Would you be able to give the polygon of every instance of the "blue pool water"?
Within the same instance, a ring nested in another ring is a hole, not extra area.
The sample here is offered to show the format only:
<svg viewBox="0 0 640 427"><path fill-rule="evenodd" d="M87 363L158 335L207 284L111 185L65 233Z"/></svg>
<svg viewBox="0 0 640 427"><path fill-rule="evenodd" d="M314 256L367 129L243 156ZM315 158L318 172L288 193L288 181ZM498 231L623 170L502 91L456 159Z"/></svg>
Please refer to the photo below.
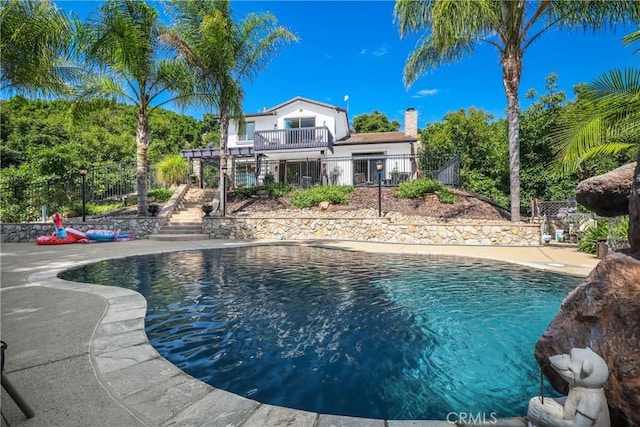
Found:
<svg viewBox="0 0 640 427"><path fill-rule="evenodd" d="M504 417L525 415L528 398L539 394L539 371L533 355L535 343L557 312L562 299L580 280L576 278L502 263L459 257L377 254L295 246L259 247L175 252L105 261L61 272L62 279L126 287L140 292L149 300L145 327L151 343L163 356L188 373L212 385L261 402L322 413L389 419L445 419L450 412L483 413Z"/></svg>

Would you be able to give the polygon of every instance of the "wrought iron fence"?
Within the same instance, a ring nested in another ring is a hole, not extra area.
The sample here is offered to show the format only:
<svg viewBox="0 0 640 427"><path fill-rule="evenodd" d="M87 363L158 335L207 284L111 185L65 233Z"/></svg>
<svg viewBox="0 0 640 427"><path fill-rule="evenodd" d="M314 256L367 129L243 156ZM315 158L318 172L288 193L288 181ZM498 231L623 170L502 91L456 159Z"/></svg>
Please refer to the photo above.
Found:
<svg viewBox="0 0 640 427"><path fill-rule="evenodd" d="M570 199L562 201L538 201L539 211L539 216L543 216L545 215L549 218L555 218L564 217L571 213L576 212L577 208L577 203L575 199Z"/></svg>
<svg viewBox="0 0 640 427"><path fill-rule="evenodd" d="M58 209L64 206L77 206L81 204L82 198L82 176L78 172L61 177L47 179L27 180L14 176L9 178L5 177L0 180L0 207L6 210L12 208L16 210L16 215L20 215L17 211L22 210L28 217L30 209L39 212L42 205L48 206L52 209ZM89 168L86 177L86 200L92 202L100 202L112 200L121 200L136 193L136 167L135 162L120 162L116 163L106 163ZM147 174L147 185L149 190L158 188L153 167L148 167ZM20 220L30 220L26 217Z"/></svg>
<svg viewBox="0 0 640 427"><path fill-rule="evenodd" d="M378 180L382 186L396 186L405 181L422 177L429 177L450 186L460 187L460 156L456 154L449 156L424 158L412 155L353 155L348 157L308 158L279 160L260 157L257 164L254 158L234 159L231 171L234 186L249 186L260 185L268 179L301 187L324 184L361 186L378 185ZM382 164L379 171L376 163Z"/></svg>

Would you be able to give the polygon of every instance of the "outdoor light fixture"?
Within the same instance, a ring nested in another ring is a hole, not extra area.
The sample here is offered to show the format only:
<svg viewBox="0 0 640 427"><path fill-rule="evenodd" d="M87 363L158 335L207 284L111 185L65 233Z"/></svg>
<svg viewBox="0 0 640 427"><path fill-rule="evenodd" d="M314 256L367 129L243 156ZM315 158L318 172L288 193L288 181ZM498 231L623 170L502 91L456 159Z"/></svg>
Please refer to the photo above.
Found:
<svg viewBox="0 0 640 427"><path fill-rule="evenodd" d="M378 172L378 216L380 217L382 216L381 201L381 189L382 175L382 171L384 167L384 163L382 160L378 160L375 164L376 168Z"/></svg>
<svg viewBox="0 0 640 427"><path fill-rule="evenodd" d="M88 168L85 166L80 166L79 171L79 172L82 177L82 221L86 223L86 176L88 172Z"/></svg>

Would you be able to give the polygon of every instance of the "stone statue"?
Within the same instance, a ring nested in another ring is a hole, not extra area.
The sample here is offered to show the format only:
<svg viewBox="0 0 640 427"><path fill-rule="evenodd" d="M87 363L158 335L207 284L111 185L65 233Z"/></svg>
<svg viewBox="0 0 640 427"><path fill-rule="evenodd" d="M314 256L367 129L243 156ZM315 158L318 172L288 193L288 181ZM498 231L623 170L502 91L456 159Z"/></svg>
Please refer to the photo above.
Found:
<svg viewBox="0 0 640 427"><path fill-rule="evenodd" d="M609 372L606 362L597 354L589 348L573 348L569 354L556 355L549 358L550 364L569 385L569 392L567 397L555 399L535 397L530 400L528 410L529 427L610 427L610 417L603 386L607 379Z"/></svg>

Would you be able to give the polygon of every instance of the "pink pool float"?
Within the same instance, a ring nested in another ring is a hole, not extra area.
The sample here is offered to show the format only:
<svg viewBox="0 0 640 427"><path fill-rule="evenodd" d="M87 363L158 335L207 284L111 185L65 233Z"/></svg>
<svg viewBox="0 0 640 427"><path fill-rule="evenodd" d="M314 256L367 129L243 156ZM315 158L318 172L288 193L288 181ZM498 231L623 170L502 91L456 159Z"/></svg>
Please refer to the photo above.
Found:
<svg viewBox="0 0 640 427"><path fill-rule="evenodd" d="M62 222L62 218L60 214L56 212L52 217L54 224L55 230L51 235L41 236L36 239L37 245L56 245L76 243L104 242L119 241L128 241L134 239L133 235L123 234L118 230L114 231L106 230L91 230L85 233L70 227L63 227Z"/></svg>

